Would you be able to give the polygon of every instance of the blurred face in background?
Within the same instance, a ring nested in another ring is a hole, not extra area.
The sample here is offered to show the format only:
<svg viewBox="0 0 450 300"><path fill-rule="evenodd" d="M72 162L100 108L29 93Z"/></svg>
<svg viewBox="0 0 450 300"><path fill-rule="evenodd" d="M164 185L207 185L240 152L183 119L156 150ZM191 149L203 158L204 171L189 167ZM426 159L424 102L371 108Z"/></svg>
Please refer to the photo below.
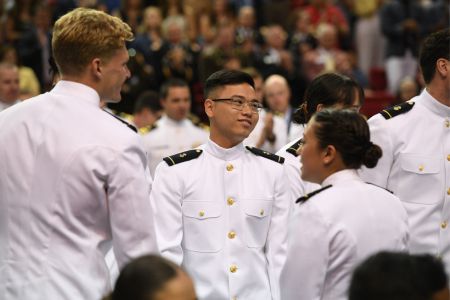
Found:
<svg viewBox="0 0 450 300"><path fill-rule="evenodd" d="M11 104L19 99L19 75L18 68L14 66L10 66L6 67L0 67L0 101L7 104Z"/></svg>
<svg viewBox="0 0 450 300"><path fill-rule="evenodd" d="M172 87L169 87L166 99L162 99L161 104L164 110L164 113L171 119L175 121L181 121L186 118L190 110L191 104L190 92L187 86L176 86Z"/></svg>
<svg viewBox="0 0 450 300"><path fill-rule="evenodd" d="M274 112L282 113L283 114L287 112L289 106L290 96L290 92L289 88L285 82L277 80L278 81L273 81L265 85L264 92L265 98L270 109Z"/></svg>

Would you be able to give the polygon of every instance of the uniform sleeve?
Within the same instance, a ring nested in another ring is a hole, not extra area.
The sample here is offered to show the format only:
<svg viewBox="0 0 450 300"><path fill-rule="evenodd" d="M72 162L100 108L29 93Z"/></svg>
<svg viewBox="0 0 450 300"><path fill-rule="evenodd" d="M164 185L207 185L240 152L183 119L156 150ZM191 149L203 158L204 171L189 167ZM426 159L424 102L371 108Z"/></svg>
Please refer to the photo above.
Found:
<svg viewBox="0 0 450 300"><path fill-rule="evenodd" d="M183 252L181 244L183 237L182 198L181 184L174 171L174 167L170 167L163 161L158 166L155 173L155 178L151 194L150 199L155 215L155 228L158 247L160 254L170 260L180 265L183 261Z"/></svg>
<svg viewBox="0 0 450 300"><path fill-rule="evenodd" d="M157 251L152 212L149 199L152 181L147 165L145 154L141 145L136 143L117 155L116 164L112 171L108 181L107 194L114 251L119 267L121 267L132 258L148 253Z"/></svg>
<svg viewBox="0 0 450 300"><path fill-rule="evenodd" d="M294 203L296 199L306 194L306 187L304 182L301 178L300 169L301 165L299 159L299 157L295 157L295 159L290 158L285 160L285 165L286 173L289 184L289 190L291 199L291 203ZM291 154L286 154L289 155Z"/></svg>
<svg viewBox="0 0 450 300"><path fill-rule="evenodd" d="M351 260L356 254L354 243L345 232L338 227L325 221L319 212L307 205L294 208L297 210L290 224L288 256L281 275L281 294L283 300L341 300L345 299L346 290L351 271Z"/></svg>
<svg viewBox="0 0 450 300"><path fill-rule="evenodd" d="M393 163L394 155L393 144L391 140L391 136L389 131L386 127L386 120L380 115L376 115L369 120L369 124L371 137L371 141L376 144L382 148L382 156L378 162L375 168L370 169L365 167L360 168L360 175L364 181L372 183L384 188L388 188L388 180L390 175L391 167Z"/></svg>
<svg viewBox="0 0 450 300"><path fill-rule="evenodd" d="M275 197L272 211L270 224L265 251L269 269L268 272L273 299L280 299L280 295L279 282L282 268L286 259L287 251L287 244L288 222L290 216L291 206L290 196L286 180L285 169L283 165L283 171L277 179L275 190Z"/></svg>

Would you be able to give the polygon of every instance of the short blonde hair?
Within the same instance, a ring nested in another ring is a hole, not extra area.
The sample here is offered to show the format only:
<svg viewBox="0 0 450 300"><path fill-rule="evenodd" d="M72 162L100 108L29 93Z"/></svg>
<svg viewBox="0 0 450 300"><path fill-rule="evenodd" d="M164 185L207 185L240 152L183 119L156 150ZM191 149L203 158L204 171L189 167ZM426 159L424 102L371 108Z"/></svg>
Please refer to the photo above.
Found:
<svg viewBox="0 0 450 300"><path fill-rule="evenodd" d="M84 8L77 8L58 19L55 24L53 31L52 48L55 61L61 74L76 75L80 75L88 64L95 58L101 58L107 60L113 56L116 51L125 45L125 41L130 41L134 38L130 27L118 18L97 10Z"/></svg>

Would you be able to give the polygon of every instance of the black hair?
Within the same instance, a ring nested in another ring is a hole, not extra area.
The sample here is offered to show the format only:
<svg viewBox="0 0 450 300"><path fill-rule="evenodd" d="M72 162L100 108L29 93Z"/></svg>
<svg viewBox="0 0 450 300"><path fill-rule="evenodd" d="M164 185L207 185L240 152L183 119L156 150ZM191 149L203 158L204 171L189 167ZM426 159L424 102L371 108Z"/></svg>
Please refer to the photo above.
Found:
<svg viewBox="0 0 450 300"><path fill-rule="evenodd" d="M115 287L109 299L114 300L126 300L130 299L139 300L149 300L153 299L153 295L161 289L169 281L175 278L179 269L175 264L159 256L153 255L147 255L136 259L127 264L122 270L116 282Z"/></svg>
<svg viewBox="0 0 450 300"><path fill-rule="evenodd" d="M135 102L133 111L134 113L138 113L145 109L148 109L153 112L157 112L162 110L158 93L154 91L149 90L141 93Z"/></svg>
<svg viewBox="0 0 450 300"><path fill-rule="evenodd" d="M344 75L336 73L325 73L315 78L308 86L305 92L303 102L293 115L293 122L300 124L306 124L317 110L317 106L321 103L325 107L329 107L339 103L350 106L354 103L355 97L355 90L357 90L362 105L364 101L364 94L363 90L356 81Z"/></svg>
<svg viewBox="0 0 450 300"><path fill-rule="evenodd" d="M353 274L349 289L349 300L432 300L433 294L447 287L447 277L442 262L438 259L428 254L420 255L410 255L405 253L385 252L380 252L368 258L356 268Z"/></svg>
<svg viewBox="0 0 450 300"><path fill-rule="evenodd" d="M246 83L250 85L254 89L255 87L253 78L248 74L244 72L236 70L221 70L214 73L208 77L205 83L204 94L207 99L212 92L219 88L223 87L227 85L236 85Z"/></svg>
<svg viewBox="0 0 450 300"><path fill-rule="evenodd" d="M314 133L318 141L321 148L325 148L329 145L333 145L340 154L346 167L354 169L357 169L364 165L369 168L375 167L382 154L381 148L370 141L370 133L368 125L365 118L360 114L352 110L346 109L341 110L333 109L324 109L314 115L312 119L316 125Z"/></svg>
<svg viewBox="0 0 450 300"><path fill-rule="evenodd" d="M164 82L161 88L160 89L160 97L161 99L165 99L168 95L169 91L170 88L175 87L188 87L189 90L189 84L188 86L187 82L182 79L178 78L171 78Z"/></svg>
<svg viewBox="0 0 450 300"><path fill-rule="evenodd" d="M424 41L422 45L419 58L420 66L423 76L424 80L426 84L430 83L434 76L436 71L436 61L440 58L444 58L449 60L450 44L450 29L443 29L428 36Z"/></svg>

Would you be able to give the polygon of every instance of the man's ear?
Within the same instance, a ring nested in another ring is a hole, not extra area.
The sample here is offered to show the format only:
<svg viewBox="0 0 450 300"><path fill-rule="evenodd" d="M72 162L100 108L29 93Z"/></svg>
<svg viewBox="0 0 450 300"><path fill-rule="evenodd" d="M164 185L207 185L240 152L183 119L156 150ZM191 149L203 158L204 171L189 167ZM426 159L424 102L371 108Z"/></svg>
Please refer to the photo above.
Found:
<svg viewBox="0 0 450 300"><path fill-rule="evenodd" d="M94 76L94 77L99 79L103 76L102 71L101 62L100 58L94 58L91 62L90 66L91 72Z"/></svg>
<svg viewBox="0 0 450 300"><path fill-rule="evenodd" d="M204 103L204 107L206 115L210 118L210 117L214 116L214 111L213 106L214 108L214 102L210 99L205 99Z"/></svg>
<svg viewBox="0 0 450 300"><path fill-rule="evenodd" d="M324 107L322 103L319 103L316 108L317 113L318 112L324 109Z"/></svg>
<svg viewBox="0 0 450 300"><path fill-rule="evenodd" d="M448 63L449 61L443 58L439 58L436 63L436 69L438 73L439 73L441 77L445 77L450 76L450 64Z"/></svg>
<svg viewBox="0 0 450 300"><path fill-rule="evenodd" d="M335 159L337 154L336 148L332 145L328 145L323 151L322 158L324 165L328 165L332 163Z"/></svg>

